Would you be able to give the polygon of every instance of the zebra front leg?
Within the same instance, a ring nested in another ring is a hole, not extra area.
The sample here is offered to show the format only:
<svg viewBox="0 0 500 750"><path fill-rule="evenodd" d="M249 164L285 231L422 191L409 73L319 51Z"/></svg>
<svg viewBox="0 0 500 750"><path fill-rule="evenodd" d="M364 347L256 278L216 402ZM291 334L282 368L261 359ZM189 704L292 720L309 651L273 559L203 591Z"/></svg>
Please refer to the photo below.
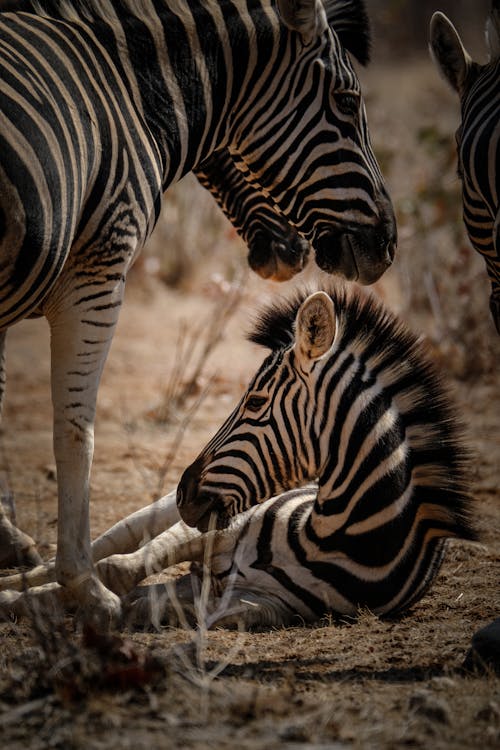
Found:
<svg viewBox="0 0 500 750"><path fill-rule="evenodd" d="M119 598L102 584L93 567L90 537L89 512L90 473L93 455L95 409L99 382L112 339L123 294L124 281L113 281L113 286L99 285L97 294L95 279L80 276L78 280L78 295L68 293L68 287L73 281L67 278L59 282L60 296L54 295L45 312L51 328L51 384L54 415L54 449L58 481L58 533L56 563L56 580L69 591L78 604L81 616L105 627L120 618L121 608Z"/></svg>
<svg viewBox="0 0 500 750"><path fill-rule="evenodd" d="M92 544L92 554L94 563L111 555L128 553L134 551L146 542L156 537L179 521L180 517L176 502L176 489L158 500L136 511L118 522L96 539Z"/></svg>
<svg viewBox="0 0 500 750"><path fill-rule="evenodd" d="M198 561L202 560L207 543L213 543L215 532L204 534L180 521L156 537L133 553L112 555L99 561L95 567L102 582L111 590L120 595L126 595L139 583L150 575L160 572L177 563L188 561Z"/></svg>

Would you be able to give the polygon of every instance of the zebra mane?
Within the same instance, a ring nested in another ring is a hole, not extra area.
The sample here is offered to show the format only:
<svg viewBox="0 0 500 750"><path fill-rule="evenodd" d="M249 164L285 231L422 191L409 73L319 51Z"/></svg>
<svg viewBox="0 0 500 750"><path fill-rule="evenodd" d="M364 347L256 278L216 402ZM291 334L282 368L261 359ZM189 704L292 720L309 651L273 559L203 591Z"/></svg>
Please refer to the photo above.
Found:
<svg viewBox="0 0 500 750"><path fill-rule="evenodd" d="M321 288L332 298L337 319L337 329L335 345L337 351L349 350L365 360L375 358L377 362L377 371L382 365L390 380L393 375L402 378L404 372L408 371L408 379L415 388L415 400L425 402L427 410L436 408L442 422L454 421L446 406L448 399L442 382L442 378L429 355L425 344L403 321L390 311L371 293L332 283ZM294 297L273 302L257 315L252 330L246 335L249 340L272 351L282 350L291 346L295 339L295 321L300 306L317 288L305 288L298 291Z"/></svg>
<svg viewBox="0 0 500 750"><path fill-rule="evenodd" d="M341 43L346 50L355 57L360 64L366 65L370 62L371 44L371 30L368 16L365 5L365 0L323 0L328 22L335 31Z"/></svg>
<svg viewBox="0 0 500 750"><path fill-rule="evenodd" d="M410 330L406 324L389 311L372 294L334 285L322 289L332 298L337 318L337 332L334 346L336 352L350 352L361 361L369 362L372 373L392 398L401 416L410 426L410 444L422 466L421 484L429 487L436 483L436 467L440 467L440 485L447 497L445 504L452 503L457 535L469 539L477 539L471 519L469 482L471 455L464 441L465 430L458 416L458 411L449 392L449 384L443 379L421 339ZM248 338L253 342L275 351L283 350L293 344L296 315L300 306L315 289L303 289L293 298L274 302L260 313ZM427 424L427 432L419 428Z"/></svg>
<svg viewBox="0 0 500 750"><path fill-rule="evenodd" d="M342 344L346 346L359 343L363 348L394 349L403 356L413 349L423 347L417 336L410 331L405 324L379 302L374 295L360 290L348 289L344 285L332 283L321 288L332 298L337 317L338 330L342 332ZM250 341L273 351L286 348L294 342L295 319L300 306L317 289L304 287L296 292L295 297L283 298L273 302L258 314L252 329L247 336Z"/></svg>
<svg viewBox="0 0 500 750"><path fill-rule="evenodd" d="M29 11L41 16L60 18L67 20L92 20L98 18L109 22L116 18L117 10L141 18L145 18L151 15L152 2L148 0L0 0L0 11ZM334 29L342 45L363 65L369 62L371 39L369 23L364 0L323 0L328 22Z"/></svg>

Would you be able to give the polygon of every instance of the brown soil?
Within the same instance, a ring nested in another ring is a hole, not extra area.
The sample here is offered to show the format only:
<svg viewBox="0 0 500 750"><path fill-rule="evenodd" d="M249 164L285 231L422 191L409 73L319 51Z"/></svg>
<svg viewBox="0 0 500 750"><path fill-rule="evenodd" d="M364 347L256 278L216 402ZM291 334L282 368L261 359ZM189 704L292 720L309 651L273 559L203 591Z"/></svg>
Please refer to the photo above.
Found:
<svg viewBox="0 0 500 750"><path fill-rule="evenodd" d="M472 480L482 544L450 543L444 565L430 593L402 619L381 621L367 612L355 620L249 634L218 630L206 636L174 629L130 636L131 643L83 645L69 618L43 631L43 622L0 623L0 734L4 748L226 748L317 750L348 748L500 748L500 679L492 674L473 676L460 670L472 633L500 614L500 527L499 458L500 375L496 372L453 383L475 455ZM175 486L181 472L227 415L263 354L244 340L243 333L261 298L285 290L255 279L248 282L241 306L203 372L213 376L211 389L189 424L165 474L164 463L178 441L179 420L165 426L155 420L169 375L174 369L179 326L207 317L221 291L216 284L194 285L193 291L174 292L143 276L132 278L99 396L92 488L92 534L97 535L117 520ZM2 479L15 498L18 525L36 538L44 557L54 554L57 518L52 450L47 325L42 321L25 321L8 335L8 390L0 444ZM115 648L128 651L134 670L117 667L112 677L104 680ZM160 658L159 679L139 662L142 653ZM371 102L373 129L382 128L388 113ZM379 291L387 298L401 298L395 278ZM394 148L410 159L410 149L397 142ZM405 183L392 172L395 193ZM483 278L484 312L487 316L486 282ZM394 139L402 137L396 121Z"/></svg>

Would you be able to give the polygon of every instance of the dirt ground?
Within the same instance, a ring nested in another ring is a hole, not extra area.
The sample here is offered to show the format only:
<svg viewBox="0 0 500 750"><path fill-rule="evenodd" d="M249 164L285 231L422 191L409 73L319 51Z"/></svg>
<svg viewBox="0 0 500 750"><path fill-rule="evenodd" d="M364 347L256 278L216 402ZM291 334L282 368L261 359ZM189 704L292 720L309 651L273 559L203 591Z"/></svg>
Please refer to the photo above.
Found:
<svg viewBox="0 0 500 750"><path fill-rule="evenodd" d="M168 629L152 634L131 634L126 641L82 640L69 618L48 626L37 622L0 623L0 739L3 748L135 748L253 748L289 750L340 750L344 748L500 748L500 679L492 674L474 676L460 670L473 632L500 614L500 431L500 373L496 365L462 379L449 378L475 454L472 479L481 544L450 543L444 564L432 591L403 618L383 621L365 612L358 619L256 633L217 631L207 634ZM92 488L92 534L99 534L116 521L174 487L181 473L229 412L263 354L243 338L258 303L287 289L252 277L247 281L238 311L230 321L220 344L208 359L194 394L165 425L156 419L167 398L169 380L180 357L179 331L186 327L185 342L200 320L208 320L224 293L224 283L209 274L218 268L216 256L209 271L183 291L174 291L142 273L132 277L99 396ZM44 557L54 555L57 520L49 390L48 330L44 321L25 321L7 336L8 388L0 444L0 480L15 502L18 524L35 538ZM397 80L374 69L365 80L373 140L391 153L389 188L401 207L426 168L408 138L408 113L431 118L442 107L441 127L451 134L455 105L429 67L397 72ZM397 311L405 312L402 266L391 271L377 290ZM400 254L411 252L422 239L403 221ZM442 340L435 353L450 372L464 372L453 364L457 348L447 349ZM210 389L184 430L184 415L209 379ZM402 103L388 95L410 79L412 83ZM484 296L482 314L487 322L487 282L478 271ZM500 356L492 331L488 351ZM428 314L415 315L410 322L415 328Z"/></svg>

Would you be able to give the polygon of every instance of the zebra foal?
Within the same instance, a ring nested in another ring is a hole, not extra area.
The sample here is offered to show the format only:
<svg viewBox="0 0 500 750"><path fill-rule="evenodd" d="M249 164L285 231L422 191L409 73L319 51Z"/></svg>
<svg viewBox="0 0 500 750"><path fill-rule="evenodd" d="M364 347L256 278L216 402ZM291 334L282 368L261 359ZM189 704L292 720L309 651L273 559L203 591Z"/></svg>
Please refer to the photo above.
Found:
<svg viewBox="0 0 500 750"><path fill-rule="evenodd" d="M179 523L173 493L158 508L162 523L173 525L133 553L108 556L97 564L98 573L109 588L126 597L125 622L138 626L178 621L177 598L188 610L195 605L189 577L178 582L176 596L171 598L172 588L164 585L133 587L149 574L183 561L203 563L210 569L211 589L207 625L243 623L244 627L286 625L299 619L310 623L329 613L353 615L363 606L382 616L402 611L421 598L439 570L446 538L474 539L467 482L468 456L447 390L415 335L373 299L359 293L332 290L301 295L290 301L275 304L260 315L251 339L271 350L234 411L182 477L177 490ZM96 557L107 555L134 537L136 543L154 514L155 508L138 512L96 542ZM10 604L19 615L25 611L26 594L18 594Z"/></svg>
<svg viewBox="0 0 500 750"><path fill-rule="evenodd" d="M20 11L0 13L0 362L8 328L27 316L45 316L51 329L51 379L54 445L58 482L58 534L56 576L69 598L79 603L82 614L105 623L120 616L120 600L101 583L93 568L89 528L89 494L97 390L122 303L127 272L154 227L164 190L223 148L311 244L321 267L367 283L374 282L392 261L395 239L395 218L370 143L357 75L321 0L277 0L191 0L25 0ZM347 4L355 15L362 4L354 1Z"/></svg>
<svg viewBox="0 0 500 750"><path fill-rule="evenodd" d="M500 97L500 2L494 0L488 21L486 38L488 43L489 61L485 64L475 63L465 48L455 27L443 13L436 12L431 19L430 32L430 48L437 65L446 79L459 96L461 109L461 123L456 133L458 164L458 172L462 183L463 213L464 224L473 247L483 256L491 285L490 310L497 330L500 335Z"/></svg>

